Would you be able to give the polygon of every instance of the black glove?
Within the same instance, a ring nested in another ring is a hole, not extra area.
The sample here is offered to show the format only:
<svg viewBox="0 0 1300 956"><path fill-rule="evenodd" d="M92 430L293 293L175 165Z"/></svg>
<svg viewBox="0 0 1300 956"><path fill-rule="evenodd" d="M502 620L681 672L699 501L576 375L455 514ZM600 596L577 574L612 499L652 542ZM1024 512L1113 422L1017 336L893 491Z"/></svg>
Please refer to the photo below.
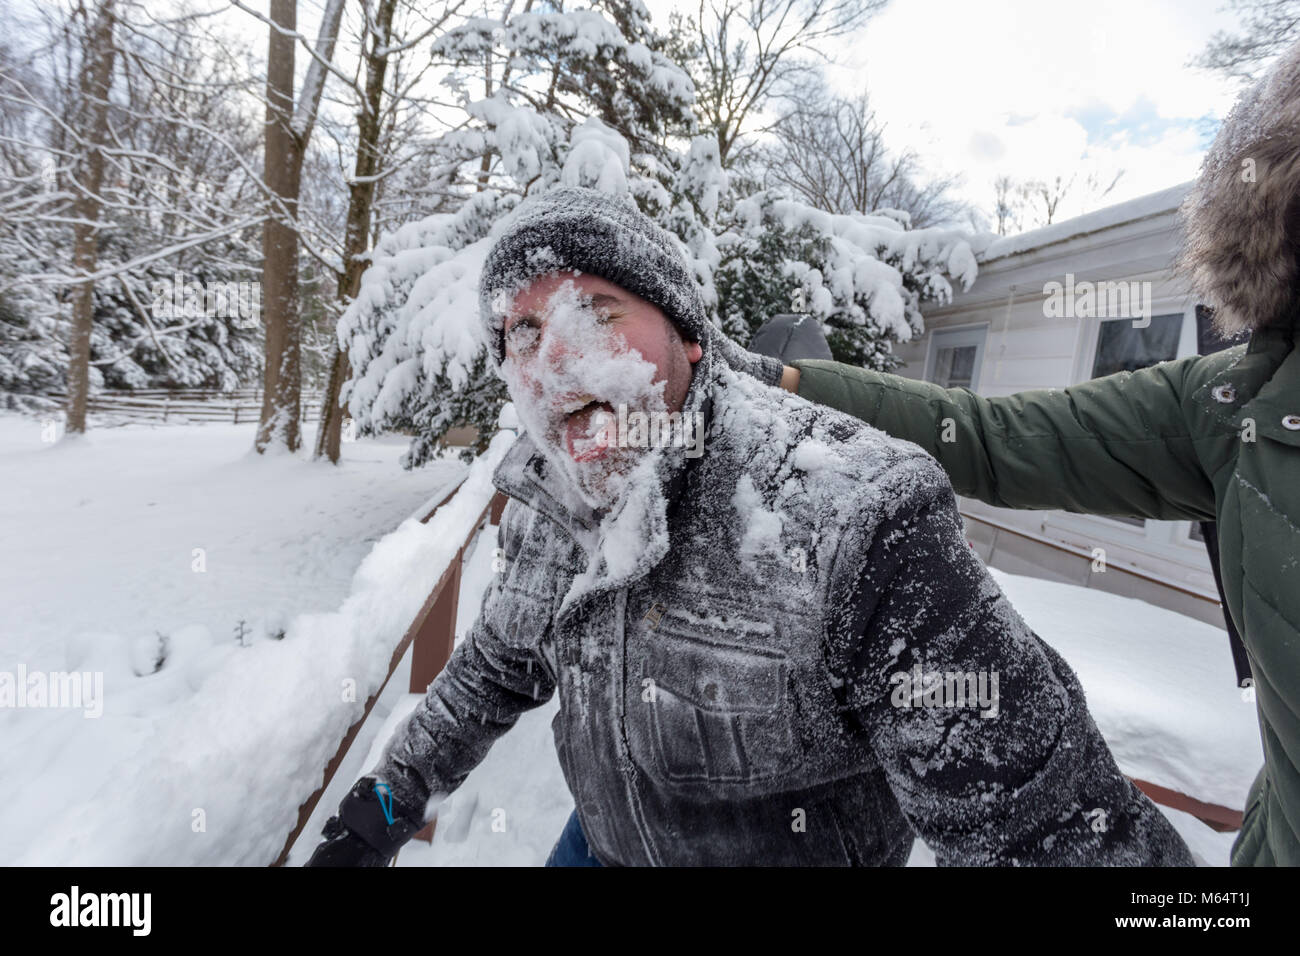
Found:
<svg viewBox="0 0 1300 956"><path fill-rule="evenodd" d="M798 359L832 360L833 356L829 344L818 320L812 314L778 314L770 319L754 333L749 345L749 352L772 357L787 365Z"/></svg>
<svg viewBox="0 0 1300 956"><path fill-rule="evenodd" d="M390 864L392 858L386 857L341 823L337 816L331 816L322 831L325 840L316 849L306 866L311 867L384 867Z"/></svg>
<svg viewBox="0 0 1300 956"><path fill-rule="evenodd" d="M747 374L770 386L779 386L784 368L783 363L778 359L748 351L729 338L716 327L711 327L710 334L716 350L721 359L734 371Z"/></svg>
<svg viewBox="0 0 1300 956"><path fill-rule="evenodd" d="M328 820L322 832L325 839L314 852L306 866L387 866L402 845L424 826L421 815L393 799L390 809L395 821L389 824L375 788L376 780L372 777L362 777L340 803L338 813Z"/></svg>

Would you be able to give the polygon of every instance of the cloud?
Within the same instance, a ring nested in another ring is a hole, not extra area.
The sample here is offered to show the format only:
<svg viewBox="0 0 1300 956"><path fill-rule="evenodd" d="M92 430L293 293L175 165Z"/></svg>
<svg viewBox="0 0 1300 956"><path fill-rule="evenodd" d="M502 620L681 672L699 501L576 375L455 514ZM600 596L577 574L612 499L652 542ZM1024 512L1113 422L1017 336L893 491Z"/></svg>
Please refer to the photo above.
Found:
<svg viewBox="0 0 1300 956"><path fill-rule="evenodd" d="M991 131L977 130L971 134L969 149L970 154L978 158L994 163L1001 161L1007 152L1005 144L997 132Z"/></svg>
<svg viewBox="0 0 1300 956"><path fill-rule="evenodd" d="M936 175L959 174L964 180L957 193L986 212L992 207L994 178L1003 174L1025 179L1125 171L1117 187L1093 209L1194 179L1219 122L1229 110L1239 88L1232 80L1187 66L1217 30L1238 26L1222 0L982 0L978 4L945 0L896 0L870 21L860 34L823 50L839 64L825 68L829 82L845 97L866 90L891 148L916 150L925 169ZM655 24L666 30L670 9L694 14L698 7L680 0L646 0ZM1090 211L1065 201L1066 216Z"/></svg>
<svg viewBox="0 0 1300 956"><path fill-rule="evenodd" d="M941 0L908 0L891 5L867 25L863 34L828 51L840 64L827 69L828 79L846 96L867 89L878 119L887 124L886 142L893 149L915 149L928 171L963 175L962 197L984 208L992 207L992 180L1000 174L1040 178L1126 171L1102 206L1193 179L1216 126L1233 102L1237 86L1223 77L1186 66L1216 30L1233 26L1230 16L1219 11L1223 0L1101 0L988 0L974 5Z"/></svg>

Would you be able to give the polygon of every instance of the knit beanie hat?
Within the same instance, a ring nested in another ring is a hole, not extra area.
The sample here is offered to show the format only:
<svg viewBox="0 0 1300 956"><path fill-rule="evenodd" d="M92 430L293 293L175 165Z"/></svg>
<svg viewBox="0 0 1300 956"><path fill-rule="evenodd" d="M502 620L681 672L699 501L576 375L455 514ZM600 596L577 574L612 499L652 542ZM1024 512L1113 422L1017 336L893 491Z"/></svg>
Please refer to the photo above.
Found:
<svg viewBox="0 0 1300 956"><path fill-rule="evenodd" d="M702 296L675 238L639 210L631 196L617 195L586 187L559 187L527 200L516 210L515 217L490 249L481 272L479 291L480 316L487 325L490 348L498 365L504 358L503 324L515 295L535 278L557 270L576 269L605 279L657 306L689 340L705 343L711 334Z"/></svg>

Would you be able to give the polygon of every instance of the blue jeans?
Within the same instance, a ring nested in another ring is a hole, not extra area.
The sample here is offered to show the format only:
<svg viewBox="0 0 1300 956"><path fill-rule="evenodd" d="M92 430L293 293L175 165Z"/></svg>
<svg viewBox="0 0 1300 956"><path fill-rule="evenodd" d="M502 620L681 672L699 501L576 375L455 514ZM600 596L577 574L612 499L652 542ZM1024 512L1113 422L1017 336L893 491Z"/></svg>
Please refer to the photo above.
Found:
<svg viewBox="0 0 1300 956"><path fill-rule="evenodd" d="M544 866L569 867L599 867L603 865L592 855L575 810L566 823L559 838Z"/></svg>

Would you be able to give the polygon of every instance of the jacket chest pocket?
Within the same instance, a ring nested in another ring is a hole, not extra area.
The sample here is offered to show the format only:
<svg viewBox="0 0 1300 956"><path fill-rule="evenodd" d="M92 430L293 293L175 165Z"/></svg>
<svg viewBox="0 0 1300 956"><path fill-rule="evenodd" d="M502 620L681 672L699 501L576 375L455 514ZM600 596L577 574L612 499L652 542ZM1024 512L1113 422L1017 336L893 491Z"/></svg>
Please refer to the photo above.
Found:
<svg viewBox="0 0 1300 956"><path fill-rule="evenodd" d="M639 701L629 704L629 743L666 783L751 785L785 776L801 762L787 686L790 669L786 656L780 650L727 638L755 636L763 626L732 623L726 630L684 625L680 617L666 617L658 628L645 630L646 647L641 669Z"/></svg>

